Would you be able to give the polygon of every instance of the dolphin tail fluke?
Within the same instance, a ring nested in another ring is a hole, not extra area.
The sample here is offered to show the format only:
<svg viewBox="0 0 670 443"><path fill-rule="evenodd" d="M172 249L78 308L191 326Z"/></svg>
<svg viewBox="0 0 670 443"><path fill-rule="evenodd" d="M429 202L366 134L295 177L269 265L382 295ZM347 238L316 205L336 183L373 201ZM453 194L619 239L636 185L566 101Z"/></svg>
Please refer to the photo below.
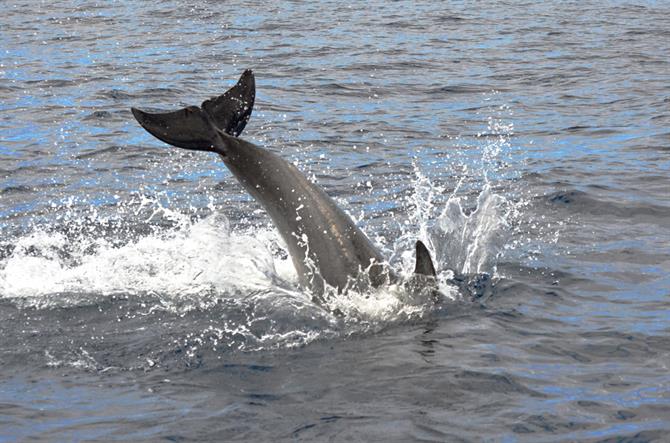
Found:
<svg viewBox="0 0 670 443"><path fill-rule="evenodd" d="M216 148L219 144L220 136L217 130L206 113L196 106L192 106L177 111L164 113L148 113L135 108L131 108L133 114L142 127L157 138L171 145L185 149L215 152L220 151Z"/></svg>
<svg viewBox="0 0 670 443"><path fill-rule="evenodd" d="M144 112L135 108L131 109L134 116L143 128L159 139L174 146L186 149L215 152L225 155L220 148L226 136L220 132L236 137L241 133L250 117L255 99L255 80L251 70L246 70L238 80L237 84L221 95L203 102L201 107L191 106L177 111L153 113Z"/></svg>
<svg viewBox="0 0 670 443"><path fill-rule="evenodd" d="M201 108L209 115L216 127L228 134L236 137L240 135L250 118L255 100L255 81L253 73L250 69L246 69L236 84L223 94L217 97L207 100L202 103Z"/></svg>
<svg viewBox="0 0 670 443"><path fill-rule="evenodd" d="M434 266L428 250L424 243L419 240L416 243L416 259L415 274L425 275L426 276L435 277L436 275L435 267Z"/></svg>

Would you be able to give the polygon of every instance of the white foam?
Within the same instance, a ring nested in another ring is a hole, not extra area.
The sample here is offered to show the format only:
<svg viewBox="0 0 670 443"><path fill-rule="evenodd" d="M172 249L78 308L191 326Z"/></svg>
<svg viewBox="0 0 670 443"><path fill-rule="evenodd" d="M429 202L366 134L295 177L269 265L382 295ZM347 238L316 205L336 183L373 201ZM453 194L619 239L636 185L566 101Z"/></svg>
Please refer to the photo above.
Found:
<svg viewBox="0 0 670 443"><path fill-rule="evenodd" d="M267 245L276 235L275 231L262 228L253 233L231 233L226 219L221 215L213 215L183 227L166 229L118 247L101 237L86 238L84 242L73 249L63 234L56 232L36 231L18 240L13 254L5 260L0 271L0 292L3 297L33 300L38 304L40 298L54 294L67 294L68 300L50 300L54 304L76 302L77 294L124 295L154 294L177 299L189 298L201 305L207 302L208 295L218 295L234 292L247 292L277 285L291 285L298 279L287 260L273 256ZM61 258L57 252L70 248L75 257Z"/></svg>

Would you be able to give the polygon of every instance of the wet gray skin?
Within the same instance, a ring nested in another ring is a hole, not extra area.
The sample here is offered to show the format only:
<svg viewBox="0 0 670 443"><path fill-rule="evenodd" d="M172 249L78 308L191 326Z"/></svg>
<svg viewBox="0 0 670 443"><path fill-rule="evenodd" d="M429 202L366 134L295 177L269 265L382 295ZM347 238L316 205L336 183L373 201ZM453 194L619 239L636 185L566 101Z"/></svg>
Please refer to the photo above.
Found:
<svg viewBox="0 0 670 443"><path fill-rule="evenodd" d="M204 102L201 108L193 106L178 111L165 113L147 113L133 108L132 112L138 121L148 132L167 143L186 149L214 152L220 155L228 168L250 194L265 208L286 244L299 277L300 285L320 297L328 285L342 292L352 289L361 290L396 281L396 276L388 267L384 258L367 237L321 188L307 179L296 167L272 152L237 137L250 117L255 94L255 84L252 72L247 69L236 85L221 96ZM433 277L435 272L427 249L418 241L416 273Z"/></svg>
<svg viewBox="0 0 670 443"><path fill-rule="evenodd" d="M243 140L224 135L223 156L224 162L245 188L267 211L288 247L294 265L298 273L301 285L318 294L323 292L325 282L342 290L357 282L362 271L367 269L371 286L379 286L392 277L383 264L385 260L366 236L323 190L310 181L294 166L275 154Z"/></svg>

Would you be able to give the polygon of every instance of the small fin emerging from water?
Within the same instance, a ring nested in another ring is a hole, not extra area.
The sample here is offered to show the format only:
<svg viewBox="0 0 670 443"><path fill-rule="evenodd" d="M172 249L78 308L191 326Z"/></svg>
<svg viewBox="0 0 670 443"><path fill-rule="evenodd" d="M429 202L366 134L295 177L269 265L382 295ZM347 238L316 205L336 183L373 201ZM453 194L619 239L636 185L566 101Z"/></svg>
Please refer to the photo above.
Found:
<svg viewBox="0 0 670 443"><path fill-rule="evenodd" d="M436 276L436 272L428 250L424 244L420 240L416 242L416 259L415 274L417 274L435 277Z"/></svg>
<svg viewBox="0 0 670 443"><path fill-rule="evenodd" d="M428 250L422 241L416 241L416 264L414 274L407 279L404 283L405 294L400 299L405 303L416 305L421 305L430 302L437 303L444 299L444 295L439 291L436 275L436 271Z"/></svg>

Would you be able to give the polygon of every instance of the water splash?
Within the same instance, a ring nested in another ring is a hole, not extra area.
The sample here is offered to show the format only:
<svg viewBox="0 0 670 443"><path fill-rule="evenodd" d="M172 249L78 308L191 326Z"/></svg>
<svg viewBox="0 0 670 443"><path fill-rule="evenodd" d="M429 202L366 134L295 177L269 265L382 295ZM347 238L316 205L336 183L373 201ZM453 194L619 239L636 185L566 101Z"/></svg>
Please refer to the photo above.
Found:
<svg viewBox="0 0 670 443"><path fill-rule="evenodd" d="M81 306L107 301L128 303L123 318L154 317L163 311L180 317L192 313L197 320L168 345L181 348L190 360L204 349L258 350L291 347L330 337L377 331L395 322L420 318L430 311L430 304L408 297L401 283L364 293L329 294L325 306L313 302L310 295L300 290L296 273L277 230L263 222L239 223L232 229L229 220L212 203L201 213L175 211L159 196L150 198L139 192L135 198L112 207L118 218L107 217L93 204L82 217L80 205L70 199L54 209L58 222L17 237L10 252L0 259L0 296L22 307L43 308ZM458 299L458 293L449 282L454 274L495 273L499 258L515 246L513 235L524 203L506 183L504 156L509 153L512 127L496 119L488 119L488 134L475 139L482 142L462 149L478 153L474 162L460 158L443 166L457 172L455 185L431 181L432 172L415 159L413 187L405 203L407 218L398 221L401 233L385 246L392 264L404 278L412 275L415 263L414 244L417 238L425 242L435 257L441 291L449 298ZM149 358L153 362L161 361L160 351Z"/></svg>
<svg viewBox="0 0 670 443"><path fill-rule="evenodd" d="M447 162L438 163L434 161L428 165L419 165L419 159L414 159L414 191L404 204L409 217L393 250L406 252L416 238L425 242L435 257L442 289L447 285L447 280L454 274L487 274L497 277L497 264L503 255L522 246L524 241L519 238L523 235L522 218L529 200L524 194L524 189L517 183L519 164L511 159L516 152L511 143L515 126L510 122L511 110L505 105L486 109L486 130L477 133L473 140L464 140L457 136L452 140L456 145ZM438 177L446 170L452 183L433 183L423 169ZM404 253L400 259L403 269L410 271L413 258L412 253ZM492 100L497 94L493 92L485 96L484 100Z"/></svg>
<svg viewBox="0 0 670 443"><path fill-rule="evenodd" d="M156 294L168 299L193 301L192 308L205 306L212 295L256 290L270 286L290 287L296 279L295 273L285 259L273 256L267 245L278 242L274 229L259 229L252 233L231 233L227 218L220 213L192 222L188 216L157 205L148 220L159 218L173 220L171 227L161 229L119 246L105 237L81 231L76 226L66 225L64 232L37 230L17 240L13 252L2 264L0 271L0 291L4 297L19 298L41 304L65 305L81 303L80 296L123 294L127 295ZM67 236L65 232L77 232L74 238ZM105 220L97 220L101 226ZM189 305L181 303L182 309Z"/></svg>
<svg viewBox="0 0 670 443"><path fill-rule="evenodd" d="M506 243L509 226L509 201L503 196L494 193L489 185L487 185L477 197L475 209L468 212L464 207L464 198L454 195L449 198L444 209L431 233L434 239L433 243L438 245L437 253L438 257L446 262L456 271L464 274L487 273L494 274L497 261Z"/></svg>

